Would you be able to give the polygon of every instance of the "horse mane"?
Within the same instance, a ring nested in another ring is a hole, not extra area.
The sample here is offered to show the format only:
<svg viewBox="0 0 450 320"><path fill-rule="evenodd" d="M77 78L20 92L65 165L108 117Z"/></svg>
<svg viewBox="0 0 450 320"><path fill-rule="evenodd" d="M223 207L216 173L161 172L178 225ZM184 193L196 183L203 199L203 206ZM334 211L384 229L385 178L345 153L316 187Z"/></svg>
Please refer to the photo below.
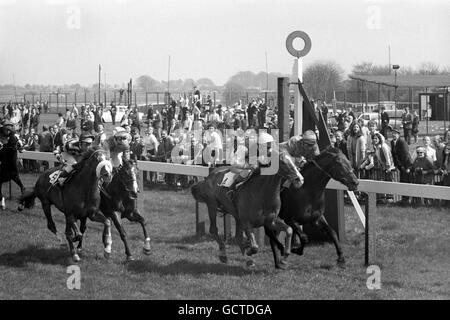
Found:
<svg viewBox="0 0 450 320"><path fill-rule="evenodd" d="M92 148L91 148L83 154L81 160L79 162L80 164L85 162L96 152L101 149L101 148L97 146Z"/></svg>
<svg viewBox="0 0 450 320"><path fill-rule="evenodd" d="M343 152L338 148L334 147L330 145L329 145L318 154L320 155L315 156L313 160L318 161L327 155L327 154L332 153L338 154ZM316 167L310 160L306 165L306 166L302 168L302 172L312 167Z"/></svg>

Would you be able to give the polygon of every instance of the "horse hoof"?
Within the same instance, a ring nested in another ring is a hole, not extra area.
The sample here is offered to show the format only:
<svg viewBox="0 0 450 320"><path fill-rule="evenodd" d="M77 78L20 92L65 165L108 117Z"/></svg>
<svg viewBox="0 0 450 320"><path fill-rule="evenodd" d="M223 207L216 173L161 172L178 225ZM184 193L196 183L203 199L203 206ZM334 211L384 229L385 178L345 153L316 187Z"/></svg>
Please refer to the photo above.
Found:
<svg viewBox="0 0 450 320"><path fill-rule="evenodd" d="M250 256L255 254L258 253L259 248L257 247L250 247L247 252L247 254L246 252L247 256Z"/></svg>
<svg viewBox="0 0 450 320"><path fill-rule="evenodd" d="M151 255L152 253L151 249L145 248L143 248L143 253L146 255Z"/></svg>
<svg viewBox="0 0 450 320"><path fill-rule="evenodd" d="M293 248L292 247L291 252L300 256L304 255L303 254L303 249L299 248Z"/></svg>
<svg viewBox="0 0 450 320"><path fill-rule="evenodd" d="M109 259L111 255L111 253L105 251L104 254L104 258L108 260L109 260Z"/></svg>
<svg viewBox="0 0 450 320"><path fill-rule="evenodd" d="M126 262L130 262L135 261L134 257L132 256L127 256L126 261Z"/></svg>
<svg viewBox="0 0 450 320"><path fill-rule="evenodd" d="M246 262L247 267L254 267L257 265L253 262L255 261L249 260Z"/></svg>
<svg viewBox="0 0 450 320"><path fill-rule="evenodd" d="M74 262L76 263L81 261L81 260L78 254L74 254L72 257L73 262Z"/></svg>
<svg viewBox="0 0 450 320"><path fill-rule="evenodd" d="M344 267L346 262L344 257L339 257L337 260L337 265L341 267Z"/></svg>
<svg viewBox="0 0 450 320"><path fill-rule="evenodd" d="M16 209L20 212L23 211L24 207L23 204L19 204L18 208Z"/></svg>
<svg viewBox="0 0 450 320"><path fill-rule="evenodd" d="M228 260L227 256L219 256L220 263L221 262L226 264L227 262L228 264Z"/></svg>

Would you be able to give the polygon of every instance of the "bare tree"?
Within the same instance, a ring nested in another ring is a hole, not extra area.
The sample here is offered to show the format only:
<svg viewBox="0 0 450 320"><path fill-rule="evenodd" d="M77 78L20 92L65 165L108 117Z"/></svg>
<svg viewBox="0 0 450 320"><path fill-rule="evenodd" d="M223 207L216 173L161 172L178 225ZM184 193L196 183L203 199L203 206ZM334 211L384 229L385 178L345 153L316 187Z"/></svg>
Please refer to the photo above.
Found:
<svg viewBox="0 0 450 320"><path fill-rule="evenodd" d="M334 90L342 88L343 82L344 70L336 62L332 61L318 61L320 62L315 62L307 67L304 72L303 80L305 88L310 98L315 99L324 99L325 91L330 93Z"/></svg>

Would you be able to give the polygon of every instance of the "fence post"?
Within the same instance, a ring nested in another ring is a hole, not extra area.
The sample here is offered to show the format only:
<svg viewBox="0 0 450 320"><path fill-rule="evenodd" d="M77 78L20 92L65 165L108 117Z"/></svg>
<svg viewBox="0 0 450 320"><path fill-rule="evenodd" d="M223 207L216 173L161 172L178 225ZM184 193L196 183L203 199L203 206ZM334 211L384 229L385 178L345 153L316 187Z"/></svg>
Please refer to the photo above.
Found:
<svg viewBox="0 0 450 320"><path fill-rule="evenodd" d="M376 214L376 193L368 193L365 209L365 265L368 266L376 261L376 231L374 226L370 226L369 215L373 218Z"/></svg>

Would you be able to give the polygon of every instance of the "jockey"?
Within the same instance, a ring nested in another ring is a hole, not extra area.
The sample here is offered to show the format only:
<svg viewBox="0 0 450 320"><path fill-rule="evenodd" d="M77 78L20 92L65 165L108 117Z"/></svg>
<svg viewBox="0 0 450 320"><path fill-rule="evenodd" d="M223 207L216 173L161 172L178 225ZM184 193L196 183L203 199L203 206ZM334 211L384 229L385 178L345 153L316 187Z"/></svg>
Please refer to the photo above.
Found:
<svg viewBox="0 0 450 320"><path fill-rule="evenodd" d="M72 139L66 142L60 155L57 155L58 160L63 161L63 168L61 173L58 179L59 185L62 186L69 176L71 172L75 169L75 165L80 161L84 153L89 150L92 145L94 141L94 136L90 134L82 133L79 139Z"/></svg>
<svg viewBox="0 0 450 320"><path fill-rule="evenodd" d="M130 144L131 140L131 136L124 128L120 127L117 127L113 130L114 134L110 137L104 141L101 145L102 149L109 155L113 168L118 168L122 163L122 158L128 159L129 157Z"/></svg>
<svg viewBox="0 0 450 320"><path fill-rule="evenodd" d="M280 159L287 158L288 161L297 166L304 164L308 160L309 160L314 156L319 154L319 149L317 143L317 136L312 130L308 130L301 136L293 136L287 141L279 144L279 155ZM232 199L237 188L236 187L246 181L262 166L270 165L273 138L270 134L264 132L259 135L258 140L259 145L267 144L267 157L258 157L257 164L255 165L250 165L246 163L242 166L240 168L236 166L232 167L230 171L234 173L239 173L233 183L232 183L228 192ZM300 185L304 182L301 180ZM240 169L248 169L246 170L238 170Z"/></svg>

